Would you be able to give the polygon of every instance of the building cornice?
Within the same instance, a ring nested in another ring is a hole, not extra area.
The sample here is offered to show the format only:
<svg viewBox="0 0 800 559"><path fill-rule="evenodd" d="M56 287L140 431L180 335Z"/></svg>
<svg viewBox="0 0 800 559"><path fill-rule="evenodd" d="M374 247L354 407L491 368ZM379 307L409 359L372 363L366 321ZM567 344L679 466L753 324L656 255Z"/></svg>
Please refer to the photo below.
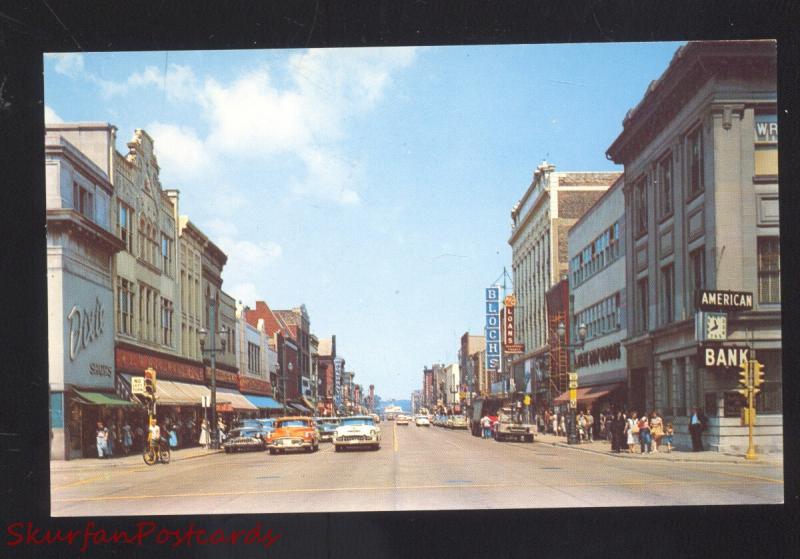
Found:
<svg viewBox="0 0 800 559"><path fill-rule="evenodd" d="M105 190L107 194L113 196L114 190L113 186L106 174L94 163L87 158L75 147L64 138L60 138L59 144L45 144L45 156L60 156L67 160L76 167L86 177Z"/></svg>
<svg viewBox="0 0 800 559"><path fill-rule="evenodd" d="M124 242L113 234L81 214L70 208L55 208L46 210L46 220L48 229L55 231L65 231L69 234L84 237L95 246L99 246L111 254L125 250L126 246Z"/></svg>

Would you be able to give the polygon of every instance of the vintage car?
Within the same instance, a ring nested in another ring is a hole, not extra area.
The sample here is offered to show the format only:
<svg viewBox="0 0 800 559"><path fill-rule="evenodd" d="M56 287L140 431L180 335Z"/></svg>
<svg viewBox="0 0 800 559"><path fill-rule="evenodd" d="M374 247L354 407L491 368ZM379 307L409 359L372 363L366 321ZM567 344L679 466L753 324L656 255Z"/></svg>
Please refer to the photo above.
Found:
<svg viewBox="0 0 800 559"><path fill-rule="evenodd" d="M396 420L395 420L397 425L403 425L407 426L409 423L409 418L405 415L396 415Z"/></svg>
<svg viewBox="0 0 800 559"><path fill-rule="evenodd" d="M267 432L259 427L239 427L230 431L223 445L223 449L227 453L252 450L255 451L263 451L266 447L266 440Z"/></svg>
<svg viewBox="0 0 800 559"><path fill-rule="evenodd" d="M414 420L416 426L418 427L423 426L428 427L432 426L427 416L425 415L417 415Z"/></svg>
<svg viewBox="0 0 800 559"><path fill-rule="evenodd" d="M511 408L506 407L499 409L497 420L493 427L495 441L516 440L527 442L533 442L536 431L536 425L524 422L523 418L519 417L513 412Z"/></svg>
<svg viewBox="0 0 800 559"><path fill-rule="evenodd" d="M333 435L336 429L340 424L340 419L333 417L317 417L315 420L319 433L320 441L324 442L333 440Z"/></svg>
<svg viewBox="0 0 800 559"><path fill-rule="evenodd" d="M274 426L275 420L274 418L264 418L256 420L264 431L270 432L274 430Z"/></svg>
<svg viewBox="0 0 800 559"><path fill-rule="evenodd" d="M332 441L337 452L349 447L367 446L377 451L380 447L381 433L380 429L375 423L372 417L366 415L364 416L354 416L342 418L341 423L336 429Z"/></svg>
<svg viewBox="0 0 800 559"><path fill-rule="evenodd" d="M468 422L466 417L462 415L454 415L448 418L448 422L447 427L454 429L468 429Z"/></svg>
<svg viewBox="0 0 800 559"><path fill-rule="evenodd" d="M319 447L319 433L312 418L301 416L280 417L275 420L274 430L267 435L267 447L271 454L282 453L287 450L298 449L303 449L309 452L315 452Z"/></svg>
<svg viewBox="0 0 800 559"><path fill-rule="evenodd" d="M370 415L374 420L376 424L379 424L381 420L379 415L374 413Z"/></svg>

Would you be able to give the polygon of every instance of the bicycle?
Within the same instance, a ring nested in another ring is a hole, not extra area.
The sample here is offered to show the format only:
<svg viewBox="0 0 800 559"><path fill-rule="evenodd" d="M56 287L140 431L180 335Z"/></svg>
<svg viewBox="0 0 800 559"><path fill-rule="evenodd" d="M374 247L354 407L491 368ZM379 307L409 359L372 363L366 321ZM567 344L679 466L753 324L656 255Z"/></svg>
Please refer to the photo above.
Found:
<svg viewBox="0 0 800 559"><path fill-rule="evenodd" d="M148 465L153 465L157 462L160 461L165 464L170 463L170 450L168 445L164 439L162 438L157 445L148 444L143 453L144 462Z"/></svg>

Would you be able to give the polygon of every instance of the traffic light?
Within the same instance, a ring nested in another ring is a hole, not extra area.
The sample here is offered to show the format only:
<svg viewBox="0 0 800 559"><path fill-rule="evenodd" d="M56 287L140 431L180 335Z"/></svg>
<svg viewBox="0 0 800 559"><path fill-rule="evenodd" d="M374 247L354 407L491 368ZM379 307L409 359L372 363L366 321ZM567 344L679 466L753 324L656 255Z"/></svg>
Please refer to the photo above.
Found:
<svg viewBox="0 0 800 559"><path fill-rule="evenodd" d="M750 384L749 380L750 366L750 361L746 360L740 364L741 368L739 372L739 382L742 387L737 389L737 392L746 397L748 396L749 392Z"/></svg>
<svg viewBox="0 0 800 559"><path fill-rule="evenodd" d="M753 371L753 386L756 387L760 386L764 381L764 377L763 364L756 360L752 360L751 364Z"/></svg>
<svg viewBox="0 0 800 559"><path fill-rule="evenodd" d="M151 399L155 399L156 391L156 372L153 368L149 368L144 371L145 394L147 398Z"/></svg>

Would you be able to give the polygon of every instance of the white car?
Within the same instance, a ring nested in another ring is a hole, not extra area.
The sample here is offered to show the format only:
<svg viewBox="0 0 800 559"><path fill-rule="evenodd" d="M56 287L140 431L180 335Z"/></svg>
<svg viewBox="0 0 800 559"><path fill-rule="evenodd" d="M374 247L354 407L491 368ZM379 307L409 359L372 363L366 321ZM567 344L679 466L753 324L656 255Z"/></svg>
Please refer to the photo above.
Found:
<svg viewBox="0 0 800 559"><path fill-rule="evenodd" d="M348 447L366 446L378 451L380 447L381 433L380 429L375 423L374 419L370 416L353 416L341 418L341 422L334 432L332 441L336 452L338 452Z"/></svg>
<svg viewBox="0 0 800 559"><path fill-rule="evenodd" d="M427 416L423 415L419 415L415 417L415 424L417 427L424 426L428 427L432 426Z"/></svg>
<svg viewBox="0 0 800 559"><path fill-rule="evenodd" d="M409 419L407 416L403 415L398 415L396 418L396 424L399 425L406 425L406 427L409 423Z"/></svg>

